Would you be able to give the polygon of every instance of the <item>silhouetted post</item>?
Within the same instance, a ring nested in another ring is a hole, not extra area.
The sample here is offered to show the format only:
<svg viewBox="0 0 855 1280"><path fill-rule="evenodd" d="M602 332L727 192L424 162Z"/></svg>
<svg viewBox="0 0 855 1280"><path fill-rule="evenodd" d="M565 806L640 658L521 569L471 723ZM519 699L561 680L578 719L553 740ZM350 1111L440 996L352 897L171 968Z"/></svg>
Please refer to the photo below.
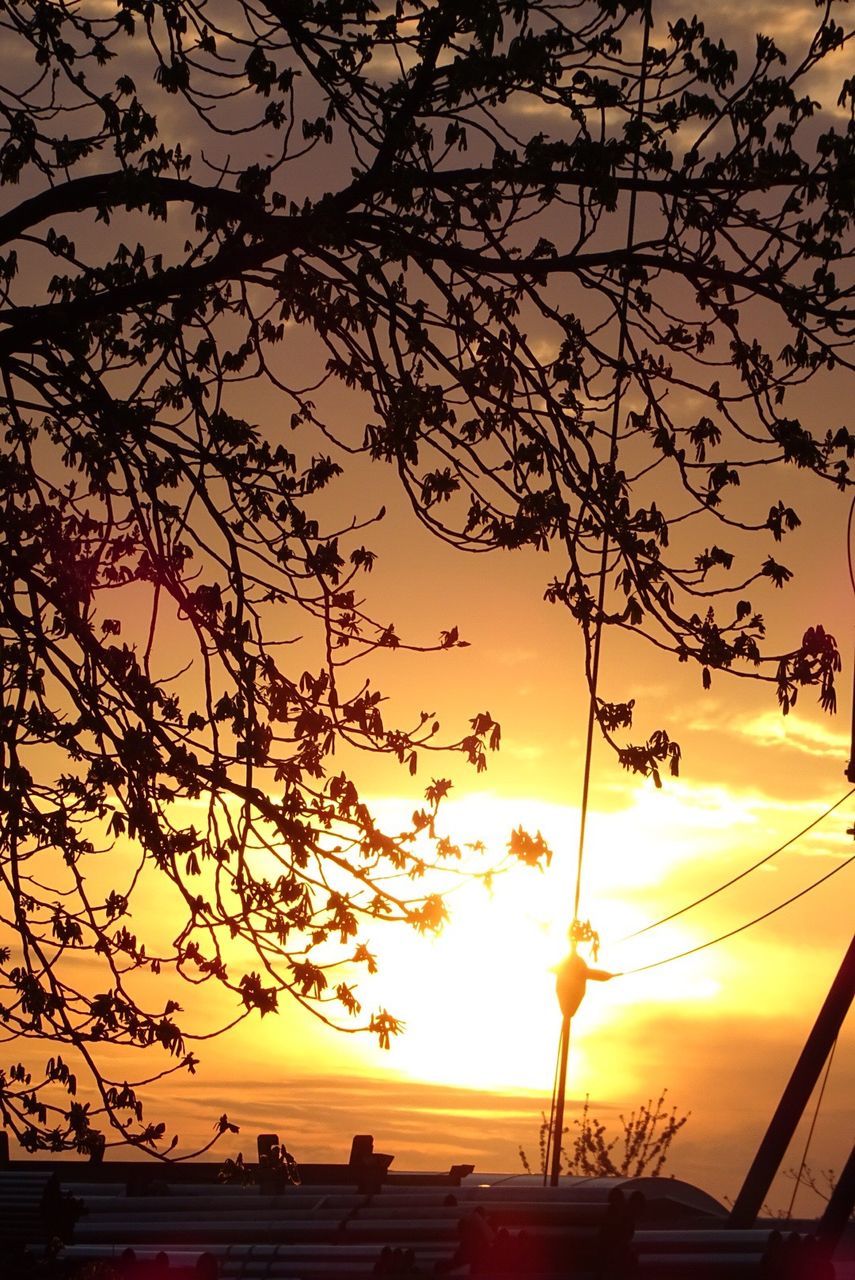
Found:
<svg viewBox="0 0 855 1280"><path fill-rule="evenodd" d="M256 1143L257 1147L258 1165L263 1168L277 1167L279 1163L280 1146L278 1134L265 1134L257 1135Z"/></svg>
<svg viewBox="0 0 855 1280"><path fill-rule="evenodd" d="M553 1145L550 1178L550 1186L557 1187L560 1173L563 1121L564 1114L571 1017L566 1013L562 1020L558 1069L558 1085L552 1139Z"/></svg>
<svg viewBox="0 0 855 1280"><path fill-rule="evenodd" d="M792 1074L730 1214L729 1225L738 1229L752 1226L768 1192L855 995L855 934Z"/></svg>
<svg viewBox="0 0 855 1280"><path fill-rule="evenodd" d="M353 1137L349 1161L350 1167L362 1165L369 1161L373 1153L373 1135L360 1134Z"/></svg>
<svg viewBox="0 0 855 1280"><path fill-rule="evenodd" d="M855 784L855 657L853 660L853 681L852 714L851 738L850 759L845 774L850 783Z"/></svg>
<svg viewBox="0 0 855 1280"><path fill-rule="evenodd" d="M566 1083L569 1049L570 1024L584 997L588 980L606 981L615 975L605 971L591 969L582 957L577 954L575 940L571 945L571 952L557 969L556 992L562 1014L562 1025L559 1051L558 1078L552 1137L553 1143L550 1184L553 1188L558 1185L560 1171L561 1141L565 1105Z"/></svg>
<svg viewBox="0 0 855 1280"><path fill-rule="evenodd" d="M819 1224L818 1237L832 1252L839 1241L855 1206L855 1145L853 1145L847 1162L838 1179Z"/></svg>

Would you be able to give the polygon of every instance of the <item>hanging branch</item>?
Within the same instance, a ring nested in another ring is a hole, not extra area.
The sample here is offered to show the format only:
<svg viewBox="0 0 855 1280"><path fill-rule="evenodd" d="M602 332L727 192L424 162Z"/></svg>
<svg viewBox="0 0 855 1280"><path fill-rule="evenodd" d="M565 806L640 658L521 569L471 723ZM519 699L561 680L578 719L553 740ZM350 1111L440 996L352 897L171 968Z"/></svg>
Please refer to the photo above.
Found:
<svg viewBox="0 0 855 1280"><path fill-rule="evenodd" d="M463 642L450 619L429 644L403 637L365 601L378 510L364 479L388 474L432 534L467 553L543 550L547 599L571 614L590 649L599 627L625 630L712 679L717 673L768 681L785 713L808 685L833 710L837 645L818 623L768 643L755 591L783 588L791 575L774 550L801 517L769 484L789 466L836 490L850 487L855 434L819 409L828 379L852 371L852 81L831 101L816 103L817 74L850 39L827 4L805 49L789 63L769 36L741 58L696 18L653 26L644 121L638 123L638 3L406 2L387 12L359 2L214 6L200 0L2 7L0 283L0 646L2 681L0 884L2 1028L7 1041L50 1040L56 1051L43 1075L16 1063L0 1077L0 1114L29 1147L92 1147L97 1105L119 1139L160 1151L164 1130L144 1120L138 1087L105 1070L104 1049L166 1053L167 1068L195 1068L194 1039L214 1032L179 1009L187 983L220 987L233 1001L225 1020L273 1011L285 994L328 1019L336 1006L387 1043L400 1022L383 1008L361 1017L353 974L376 963L367 938L375 921L439 928L445 908L422 874L460 852L435 826L448 780L434 779L406 831L382 830L353 777L358 750L391 756L413 774L445 746L481 770L501 731L485 711L445 738L427 710L397 728L368 670L394 649L451 651ZM667 724L632 739L632 689L596 700L596 722L626 768L655 777L680 759ZM548 853L538 837L515 838L510 854L531 862ZM133 902L163 894L162 919L132 917ZM602 605L594 590L604 536L611 550ZM96 1082L96 1104L76 1101L79 1070ZM628 200L639 200L638 236L624 244ZM615 339L626 298L626 343L619 362Z"/></svg>

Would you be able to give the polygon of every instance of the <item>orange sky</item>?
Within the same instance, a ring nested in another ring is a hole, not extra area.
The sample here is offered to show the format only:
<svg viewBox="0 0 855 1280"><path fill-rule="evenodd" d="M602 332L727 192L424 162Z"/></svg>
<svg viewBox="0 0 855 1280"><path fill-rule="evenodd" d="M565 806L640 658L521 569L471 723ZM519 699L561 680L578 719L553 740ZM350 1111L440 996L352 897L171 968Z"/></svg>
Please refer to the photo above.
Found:
<svg viewBox="0 0 855 1280"><path fill-rule="evenodd" d="M377 563L374 598L411 631L458 623L471 648L430 656L390 654L376 676L403 720L428 703L450 731L466 715L487 709L503 722L503 746L484 776L460 766L440 827L459 842L481 838L498 858L514 825L541 830L556 853L549 871L514 870L498 881L491 898L479 885L454 890L448 899L453 919L438 939L422 939L382 927L375 932L382 972L358 987L366 1010L384 1005L407 1021L407 1031L384 1053L368 1038L335 1035L296 1009L249 1023L205 1051L200 1076L170 1085L171 1111L185 1142L205 1132L215 1096L245 1130L229 1149L251 1151L256 1130L277 1128L299 1158L346 1156L351 1132L370 1129L401 1166L430 1167L470 1159L481 1169L517 1169L519 1142L535 1157L539 1114L548 1105L559 1025L550 967L563 955L572 896L585 711L577 639L564 616L540 602L544 571L537 557L467 558L440 551L393 509L389 554ZM684 747L684 769L661 789L623 773L604 747L596 752L581 908L604 938L603 965L628 969L681 951L738 925L790 896L851 853L852 801L774 861L697 911L621 947L615 940L706 892L789 838L844 794L849 745L851 609L845 570L845 502L809 502L801 503L813 518L788 546L788 563L801 570L786 602L782 641L795 641L797 627L820 620L838 635L845 660L839 714L827 718L806 695L787 720L779 716L771 690L720 677L705 694L698 675L606 637L603 682L630 679L642 722L671 728ZM671 1169L717 1195L734 1194L847 944L852 920L852 870L746 934L674 965L593 988L574 1024L568 1095L577 1101L589 1092L603 1117L657 1096L662 1086L691 1120L678 1140ZM855 1041L850 1020L839 1045L810 1159L816 1167L840 1166L848 1151ZM357 762L362 787L391 827L404 823L437 766L412 780L396 764L372 759ZM404 589L398 549L407 529L407 562L419 561L418 591ZM782 1181L772 1200L787 1203L791 1184ZM798 1136L784 1168L801 1158Z"/></svg>
<svg viewBox="0 0 855 1280"><path fill-rule="evenodd" d="M400 633L429 640L455 623L471 647L435 655L377 654L371 677L390 695L397 722L408 723L423 707L436 711L450 735L484 709L503 723L503 747L484 775L425 759L415 780L388 760L360 759L354 768L362 790L380 815L405 822L432 776L454 776L440 827L459 842L480 839L499 858L513 826L540 829L556 853L549 871L514 870L498 881L491 897L478 885L451 893L452 922L436 940L377 929L381 973L358 991L367 1010L384 1004L408 1023L406 1033L384 1054L370 1039L336 1035L293 1006L261 1022L256 1016L221 1041L206 1045L198 1077L170 1081L162 1102L185 1147L204 1136L224 1108L244 1131L221 1150L252 1152L256 1131L277 1129L298 1159L346 1158L352 1132L373 1131L380 1149L396 1153L396 1167L439 1167L471 1160L482 1170L518 1170L518 1143L536 1155L538 1112L548 1107L559 1023L550 968L564 952L571 909L586 710L579 639L567 615L542 603L550 561L534 553L468 558L437 544L414 522L378 465L349 490L362 517L386 503L390 513L371 541L380 558L368 585L373 615L395 621ZM618 938L707 891L794 834L844 794L849 741L853 627L845 548L847 500L799 474L788 479L805 525L787 541L782 558L798 573L787 593L752 593L752 602L773 621L782 648L795 648L806 625L821 622L838 637L845 663L837 718L823 717L808 690L786 722L777 715L773 690L719 675L704 694L698 669L684 669L625 637L605 637L601 684L606 696L637 698L639 726L669 728L684 747L684 769L661 790L623 773L607 750L596 747L581 910L603 937L602 965L625 970L691 947L776 905L849 855L855 804L846 805L774 862L700 910L621 947ZM669 1169L717 1195L733 1195L841 958L852 930L855 871L849 871L749 933L684 961L593 989L574 1023L568 1091L573 1107L589 1093L601 1118L657 1096L663 1086L690 1117ZM852 1139L851 1085L855 1076L855 1032L850 1021L838 1047L810 1163L841 1167ZM792 31L814 5L715 4L716 25L777 23ZM838 421L851 391L827 384L817 417ZM258 392L251 406L257 421L277 412L269 392ZM203 1013L219 1002L205 989ZM784 1166L801 1157L798 1138ZM340 398L341 415L353 414L352 402ZM783 1183L773 1202L789 1198Z"/></svg>

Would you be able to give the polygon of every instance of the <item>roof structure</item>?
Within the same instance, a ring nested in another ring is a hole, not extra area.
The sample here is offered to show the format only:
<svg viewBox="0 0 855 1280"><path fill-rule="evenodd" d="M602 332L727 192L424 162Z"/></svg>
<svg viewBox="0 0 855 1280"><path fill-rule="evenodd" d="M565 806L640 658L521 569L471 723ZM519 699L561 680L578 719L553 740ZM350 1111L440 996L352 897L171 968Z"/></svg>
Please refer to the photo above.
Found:
<svg viewBox="0 0 855 1280"><path fill-rule="evenodd" d="M784 1232L767 1222L750 1229L728 1228L726 1208L698 1188L672 1178L563 1178L555 1189L530 1175L478 1174L464 1164L443 1173L390 1173L391 1158L375 1152L367 1135L357 1138L348 1164L301 1166L301 1183L293 1183L272 1134L258 1140L263 1159L256 1165L230 1164L230 1182L217 1181L223 1166L13 1161L0 1174L0 1246L5 1242L3 1279L112 1280L359 1280L378 1277L388 1280L469 1280L629 1280L636 1277L686 1278L749 1277L773 1280L855 1280L855 1240L845 1240L843 1254L834 1259L806 1225Z"/></svg>

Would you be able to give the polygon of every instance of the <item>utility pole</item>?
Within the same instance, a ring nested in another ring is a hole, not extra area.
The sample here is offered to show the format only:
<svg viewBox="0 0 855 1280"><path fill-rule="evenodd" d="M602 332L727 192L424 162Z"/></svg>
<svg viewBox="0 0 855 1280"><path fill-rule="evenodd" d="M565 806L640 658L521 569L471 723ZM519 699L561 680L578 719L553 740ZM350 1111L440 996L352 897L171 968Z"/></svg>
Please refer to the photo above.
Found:
<svg viewBox="0 0 855 1280"><path fill-rule="evenodd" d="M559 1047L558 1076L558 1086L553 1124L550 1186L557 1187L559 1182L564 1114L571 1019L570 1015L563 1015Z"/></svg>
<svg viewBox="0 0 855 1280"><path fill-rule="evenodd" d="M832 1193L820 1223L818 1232L819 1238L829 1247L829 1253L833 1253L843 1234L855 1204L855 1145Z"/></svg>
<svg viewBox="0 0 855 1280"><path fill-rule="evenodd" d="M557 1093L551 1124L552 1151L551 1156L550 1185L556 1188L559 1181L563 1124L571 1022L585 994L587 981L607 981L615 975L606 971L591 969L577 952L575 940L572 940L570 954L557 969L556 991L562 1014L562 1024L559 1051Z"/></svg>
<svg viewBox="0 0 855 1280"><path fill-rule="evenodd" d="M756 1219L842 1025L855 995L855 934L849 947L783 1094L730 1214L729 1226L739 1228L751 1227Z"/></svg>
<svg viewBox="0 0 855 1280"><path fill-rule="evenodd" d="M763 1203L855 996L855 934L851 942L748 1173L730 1214L729 1225L740 1229L752 1226ZM832 1234L838 1229L841 1212L845 1221L851 1211L855 1190L855 1152L853 1150L829 1207L826 1234ZM852 731L850 757L844 776L855 785L855 660L853 663Z"/></svg>
<svg viewBox="0 0 855 1280"><path fill-rule="evenodd" d="M853 681L852 714L851 741L850 758L845 774L846 777L850 783L855 784L855 659L853 659Z"/></svg>

